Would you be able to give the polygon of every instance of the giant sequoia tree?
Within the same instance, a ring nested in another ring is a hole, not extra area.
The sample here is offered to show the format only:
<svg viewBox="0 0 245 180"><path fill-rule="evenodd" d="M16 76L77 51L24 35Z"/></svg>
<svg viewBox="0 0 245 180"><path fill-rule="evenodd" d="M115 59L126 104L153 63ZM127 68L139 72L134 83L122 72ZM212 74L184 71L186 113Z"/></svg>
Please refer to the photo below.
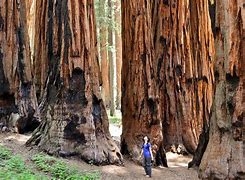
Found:
<svg viewBox="0 0 245 180"><path fill-rule="evenodd" d="M37 145L42 149L52 154L58 154L63 156L78 155L84 160L99 164L108 163L117 163L121 161L121 154L109 134L108 121L105 108L99 92L99 67L97 54L94 9L93 1L89 0L85 0L81 1L77 0L71 1L64 0L56 1L49 0L45 1L37 1L36 7L35 56L34 60L36 80L41 99L40 109L41 111L42 123L35 131L27 144L32 145Z"/></svg>
<svg viewBox="0 0 245 180"><path fill-rule="evenodd" d="M30 130L35 127L39 120L39 116L37 108L37 102L36 98L32 72L31 63L29 43L29 39L27 31L27 14L29 14L27 8L29 1L1 0L0 3L0 122L9 125L17 125L19 132L24 132ZM15 122L9 122L14 119L10 117L13 112L15 115Z"/></svg>
<svg viewBox="0 0 245 180"><path fill-rule="evenodd" d="M200 177L204 179L244 179L245 172L244 165L244 144L242 134L244 131L244 103L245 63L244 59L245 45L245 19L244 4L240 1L216 1L216 22L215 42L216 54L215 67L216 87L212 112L212 116L210 122L209 142L207 148L206 147L200 166Z"/></svg>
<svg viewBox="0 0 245 180"><path fill-rule="evenodd" d="M158 160L162 161L164 156L163 152L163 148L169 149L171 145L183 144L189 152L193 153L196 148L203 124L208 122L210 110L212 102L213 88L213 57L214 53L213 38L211 28L211 23L208 11L208 1L204 0L200 1L180 1L174 0L158 1L146 1L142 0L136 1L122 0L122 7L123 64L122 75L122 112L123 118L122 153L131 153L133 157L137 157L140 149L141 139L145 134L150 135L153 145L153 150L157 155Z"/></svg>

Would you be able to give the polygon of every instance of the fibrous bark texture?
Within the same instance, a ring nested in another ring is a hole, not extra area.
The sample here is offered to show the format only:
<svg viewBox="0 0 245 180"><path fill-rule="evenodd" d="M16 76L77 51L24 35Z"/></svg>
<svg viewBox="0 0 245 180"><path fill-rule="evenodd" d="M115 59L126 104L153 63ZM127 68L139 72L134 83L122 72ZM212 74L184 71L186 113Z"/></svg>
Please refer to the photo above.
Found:
<svg viewBox="0 0 245 180"><path fill-rule="evenodd" d="M146 1L140 0L138 1L122 0L122 38L123 54L122 77L122 124L123 128L121 150L124 155L130 153L133 157L137 157L140 151L140 147L142 143L143 134L151 134L154 151L158 149L161 144L163 139L161 129L162 124L161 120L158 116L158 103L156 103L156 84L153 63L154 59L152 25L152 15L151 10L153 6L152 1Z"/></svg>
<svg viewBox="0 0 245 180"><path fill-rule="evenodd" d="M79 0L69 1L65 0L57 1L48 0L46 1L36 1L36 24L35 57L34 61L35 65L36 81L42 97L40 107L43 119L42 123L27 143L29 145L37 145L42 149L52 154L58 154L62 156L67 156L76 155L89 162L97 164L119 163L122 159L119 149L113 141L110 135L108 126L109 126L105 108L99 92L100 79L99 66L97 57L96 36L96 32L94 14L94 5L92 0Z"/></svg>
<svg viewBox="0 0 245 180"><path fill-rule="evenodd" d="M209 142L203 156L200 166L200 178L205 179L245 179L244 154L244 138L241 136L244 131L244 99L245 81L244 74L245 70L244 51L245 43L244 39L245 35L245 21L244 2L237 0L226 0L224 1L216 1L216 22L215 43L216 53L215 72L216 86L213 106L212 111L212 116L210 122Z"/></svg>
<svg viewBox="0 0 245 180"><path fill-rule="evenodd" d="M156 38L155 42L156 54L157 80L159 91L160 112L163 112L163 128L164 146L168 149L171 144L183 144L190 153L194 152L198 143L199 136L202 130L203 124L207 124L209 117L212 102L214 78L213 71L214 45L208 6L208 1L203 0L201 1L171 1L163 3L160 10L158 11L160 18L159 23L156 27L155 31L160 31Z"/></svg>
<svg viewBox="0 0 245 180"><path fill-rule="evenodd" d="M28 32L27 25L27 21L26 17L28 13L26 6L27 6L29 1L1 0L0 3L0 122L10 126L16 126L20 133L30 130L30 126L35 127L34 123L38 123L39 119L39 114L37 108L37 103L33 81L30 53Z"/></svg>
<svg viewBox="0 0 245 180"><path fill-rule="evenodd" d="M152 140L154 154L157 154L157 162L164 159L163 149L169 150L172 145L185 147L192 154L195 150L198 142L198 138L202 130L203 124L208 122L210 110L212 104L213 86L213 66L214 46L210 19L208 9L208 1L203 0L199 1L179 1L175 0L155 1L136 1L122 0L122 25L123 53L122 80L122 114L123 118L122 153L131 153L133 157L137 157L139 153L143 135L149 135Z"/></svg>

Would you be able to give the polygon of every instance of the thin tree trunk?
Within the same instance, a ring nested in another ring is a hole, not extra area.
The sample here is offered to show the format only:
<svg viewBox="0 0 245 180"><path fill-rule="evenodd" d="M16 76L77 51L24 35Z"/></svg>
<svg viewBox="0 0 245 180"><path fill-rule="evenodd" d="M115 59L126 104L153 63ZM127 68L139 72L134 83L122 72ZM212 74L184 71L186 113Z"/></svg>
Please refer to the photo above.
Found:
<svg viewBox="0 0 245 180"><path fill-rule="evenodd" d="M154 154L157 154L157 160L159 164L166 164L163 149L170 150L171 146L179 146L186 149L189 153L194 153L203 124L208 122L210 110L212 104L213 88L213 66L214 46L211 28L211 23L208 11L208 1L203 0L199 2L187 1L179 1L175 0L171 1L132 1L122 0L123 50L122 85L122 114L123 118L122 153L130 153L135 159L139 155L143 135L149 135L152 140Z"/></svg>
<svg viewBox="0 0 245 180"><path fill-rule="evenodd" d="M116 0L115 3L115 21L117 29L116 28L115 35L115 39L116 57L116 78L117 76L116 83L117 81L116 86L117 91L116 98L116 108L119 109L121 108L121 77L122 59L122 47L121 30L121 5L120 0Z"/></svg>
<svg viewBox="0 0 245 180"><path fill-rule="evenodd" d="M36 0L29 0L28 6L27 9L28 10L27 19L28 30L29 40L31 55L31 59L33 59L34 53L34 48L35 32L35 12Z"/></svg>
<svg viewBox="0 0 245 180"><path fill-rule="evenodd" d="M29 13L27 8L28 4L28 1L19 1L19 2L12 0L1 0L0 3L0 88L0 122L10 126L16 126L19 132L22 133L31 130L36 127L39 122L39 115L37 105L37 101L35 93L35 87L33 83L32 69L30 53L28 31L27 16Z"/></svg>
<svg viewBox="0 0 245 180"><path fill-rule="evenodd" d="M115 88L114 79L114 62L113 51L112 49L114 45L113 40L113 27L109 27L108 30L108 44L110 47L109 52L108 50L109 67L110 86L110 115L113 116L114 116L115 112L115 103L114 86ZM109 10L108 14L110 21L111 26L113 26L114 21L112 7L112 1L110 0L108 0L108 6Z"/></svg>
<svg viewBox="0 0 245 180"><path fill-rule="evenodd" d="M119 149L113 141L109 132L109 125L105 107L100 96L99 85L100 73L97 55L96 40L96 33L94 13L94 5L92 0L56 1L49 0L45 1L37 1L36 11L36 37L35 46L41 47L36 50L35 63L43 62L45 64L35 73L40 73L37 79L39 83L40 91L43 92L40 107L43 119L42 123L29 140L26 145L38 145L39 148L49 153L64 156L69 156L76 155L88 162L96 164L121 163L122 158Z"/></svg>
<svg viewBox="0 0 245 180"><path fill-rule="evenodd" d="M106 107L108 108L110 103L110 95L109 76L109 72L108 53L107 43L108 35L108 24L107 26L106 22L101 22L100 27L100 37L101 35L100 42L100 48L101 64L102 82L102 89L101 94L102 92L102 98ZM100 0L100 6L101 16L105 18L106 16L106 1L104 0Z"/></svg>
<svg viewBox="0 0 245 180"><path fill-rule="evenodd" d="M245 60L244 62L245 43L244 39L245 35L245 16L244 3L241 1L230 1L227 0L223 1L216 1L216 27L215 40L216 56L215 69L216 85L213 108L212 109L212 115L210 123L209 141L206 149L203 149L204 153L200 166L199 173L201 179L244 179L245 175L244 160L244 143L242 138L244 117L244 94L245 90L244 86L245 78Z"/></svg>

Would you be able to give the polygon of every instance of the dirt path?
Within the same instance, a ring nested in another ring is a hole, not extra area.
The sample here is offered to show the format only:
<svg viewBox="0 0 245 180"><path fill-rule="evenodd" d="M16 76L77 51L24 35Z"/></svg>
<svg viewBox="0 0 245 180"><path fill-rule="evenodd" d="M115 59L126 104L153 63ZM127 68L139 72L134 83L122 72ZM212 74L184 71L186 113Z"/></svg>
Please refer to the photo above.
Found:
<svg viewBox="0 0 245 180"><path fill-rule="evenodd" d="M101 173L102 179L109 180L115 180L120 179L118 180L146 179L150 179L148 178L144 177L144 172L142 167L126 159L123 166L110 165L106 166L93 166L86 163L82 161L75 159L65 159L61 158L66 162L72 165L72 166L76 166L80 169L84 171L92 171L96 170ZM167 156L169 163L170 168L158 168L160 167L153 168L153 176L151 179L162 180L160 179L175 180L185 180L189 179L193 180L198 179L196 170L192 169L187 170L187 163L190 159L190 157L179 156L172 153L168 153ZM0 145L3 145L11 149L15 154L19 154L28 162L30 161L30 157L34 154L38 152L36 149L25 148L24 144L29 137L30 136L9 133L7 134L0 134Z"/></svg>

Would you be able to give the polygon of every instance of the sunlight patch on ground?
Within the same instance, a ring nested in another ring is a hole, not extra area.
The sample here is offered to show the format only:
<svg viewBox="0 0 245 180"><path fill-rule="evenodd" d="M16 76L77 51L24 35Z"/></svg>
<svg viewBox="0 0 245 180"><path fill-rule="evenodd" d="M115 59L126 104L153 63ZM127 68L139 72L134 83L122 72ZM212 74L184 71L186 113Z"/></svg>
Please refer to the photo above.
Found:
<svg viewBox="0 0 245 180"><path fill-rule="evenodd" d="M123 175L128 173L128 172L126 168L123 168L119 166L109 165L111 166L106 166L102 167L102 171L105 173L115 174L120 175L118 174Z"/></svg>
<svg viewBox="0 0 245 180"><path fill-rule="evenodd" d="M116 137L120 137L122 133L122 128L117 125L111 124L109 126L109 130L111 134L111 136Z"/></svg>
<svg viewBox="0 0 245 180"><path fill-rule="evenodd" d="M6 140L11 141L15 141L19 143L20 144L24 144L30 137L30 135L26 135L16 134L11 134L7 136L3 139Z"/></svg>
<svg viewBox="0 0 245 180"><path fill-rule="evenodd" d="M188 163L192 160L192 156L185 156L177 154L178 153L167 152L166 155L168 163L168 166L171 167L188 167Z"/></svg>

